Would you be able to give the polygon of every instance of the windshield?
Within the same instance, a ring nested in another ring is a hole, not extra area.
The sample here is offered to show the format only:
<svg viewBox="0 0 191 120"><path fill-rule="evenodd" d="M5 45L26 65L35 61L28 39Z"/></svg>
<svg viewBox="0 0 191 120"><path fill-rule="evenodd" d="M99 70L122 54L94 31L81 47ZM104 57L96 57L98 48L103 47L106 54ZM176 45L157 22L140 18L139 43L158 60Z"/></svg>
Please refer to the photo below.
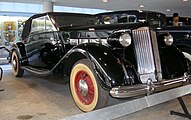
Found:
<svg viewBox="0 0 191 120"><path fill-rule="evenodd" d="M164 14L156 12L130 12L126 11L128 12L111 13L107 13L103 14L97 16L97 24L106 24L123 23L127 23L144 22L148 22L151 26L152 27L154 28L159 27L166 26L166 16Z"/></svg>
<svg viewBox="0 0 191 120"><path fill-rule="evenodd" d="M96 22L93 21L95 21L95 17L91 15L81 14L54 14L56 15L52 15L50 16L52 21L55 25L55 26L59 28L61 27L65 27L78 26L88 25L92 25Z"/></svg>
<svg viewBox="0 0 191 120"><path fill-rule="evenodd" d="M100 22L96 24L107 24L122 23L128 23L137 22L137 17L134 15L120 14L112 14L110 15L103 15L100 17L98 17L98 22Z"/></svg>
<svg viewBox="0 0 191 120"><path fill-rule="evenodd" d="M151 26L155 28L158 27L166 26L166 16L164 14L156 13L148 13L147 17L147 21Z"/></svg>

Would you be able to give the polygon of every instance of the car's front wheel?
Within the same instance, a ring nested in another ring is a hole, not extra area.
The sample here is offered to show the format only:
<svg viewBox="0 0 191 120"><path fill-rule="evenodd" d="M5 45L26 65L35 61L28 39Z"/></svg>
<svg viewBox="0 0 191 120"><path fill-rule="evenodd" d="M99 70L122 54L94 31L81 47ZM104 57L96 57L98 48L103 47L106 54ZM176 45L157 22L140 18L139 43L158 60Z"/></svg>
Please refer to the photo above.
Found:
<svg viewBox="0 0 191 120"><path fill-rule="evenodd" d="M19 60L19 56L17 51L15 49L12 53L11 60L12 65L12 69L14 76L18 77L22 77L24 72L23 68L22 70L21 68L21 64Z"/></svg>
<svg viewBox="0 0 191 120"><path fill-rule="evenodd" d="M83 111L86 112L106 106L109 96L109 92L103 89L98 83L98 78L93 69L90 62L86 59L81 59L83 60L79 60L73 67L70 76L70 87L73 98L78 107Z"/></svg>

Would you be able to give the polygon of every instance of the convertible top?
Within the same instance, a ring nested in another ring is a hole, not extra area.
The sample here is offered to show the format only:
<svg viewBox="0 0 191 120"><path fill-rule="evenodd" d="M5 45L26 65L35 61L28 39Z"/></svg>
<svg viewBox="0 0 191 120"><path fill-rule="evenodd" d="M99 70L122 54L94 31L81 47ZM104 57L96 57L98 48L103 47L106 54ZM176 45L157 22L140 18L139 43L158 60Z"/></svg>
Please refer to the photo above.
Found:
<svg viewBox="0 0 191 120"><path fill-rule="evenodd" d="M72 13L56 12L48 12L46 13L36 14L30 17L25 23L25 24L22 35L22 39L24 39L29 35L31 28L31 24L33 19L45 16L49 16L49 17L56 22L54 24L57 29L61 28L59 27L77 26L88 25L92 25L96 22L93 21L96 20L94 15L86 14L76 13Z"/></svg>

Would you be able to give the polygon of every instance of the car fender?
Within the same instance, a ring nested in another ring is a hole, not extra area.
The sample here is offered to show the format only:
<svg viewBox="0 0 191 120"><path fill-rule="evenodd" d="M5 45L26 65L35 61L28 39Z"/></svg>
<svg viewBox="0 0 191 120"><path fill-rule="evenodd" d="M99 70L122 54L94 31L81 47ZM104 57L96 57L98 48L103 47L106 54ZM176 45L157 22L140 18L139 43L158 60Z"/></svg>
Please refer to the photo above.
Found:
<svg viewBox="0 0 191 120"><path fill-rule="evenodd" d="M18 43L14 43L11 48L11 52L10 57L11 59L12 52L15 50L17 50L19 57L21 61L29 61L27 59L25 46L23 42L16 42Z"/></svg>
<svg viewBox="0 0 191 120"><path fill-rule="evenodd" d="M168 76L168 73L169 71L172 74L176 75L175 76L179 74L183 74L188 71L188 68L186 59L182 52L175 46L173 45L170 46L158 49L160 50L162 54L160 54L161 61L162 65L163 71L163 77L165 76L165 78L165 79L169 77L170 77L172 76ZM167 72L164 72L167 67L168 70L168 72ZM165 75L164 74L166 73L167 73L167 74Z"/></svg>
<svg viewBox="0 0 191 120"><path fill-rule="evenodd" d="M72 49L65 55L63 60L65 61L65 67L67 66L69 67L69 71L71 71L72 67L75 63L76 62L81 59L86 58L91 61L94 69L96 73L100 79L100 82L99 82L103 88L110 89L115 86L120 86L125 84L125 79L124 81L125 74L124 69L132 71L133 75L135 74L135 72L129 62L121 61L120 57L117 57L114 53L113 54L109 48L100 44L89 43L87 44L82 44L77 46Z"/></svg>
<svg viewBox="0 0 191 120"><path fill-rule="evenodd" d="M187 59L191 61L191 44L190 39L185 39L183 40L179 40L174 42L174 44L179 50L180 48L180 50L184 55Z"/></svg>

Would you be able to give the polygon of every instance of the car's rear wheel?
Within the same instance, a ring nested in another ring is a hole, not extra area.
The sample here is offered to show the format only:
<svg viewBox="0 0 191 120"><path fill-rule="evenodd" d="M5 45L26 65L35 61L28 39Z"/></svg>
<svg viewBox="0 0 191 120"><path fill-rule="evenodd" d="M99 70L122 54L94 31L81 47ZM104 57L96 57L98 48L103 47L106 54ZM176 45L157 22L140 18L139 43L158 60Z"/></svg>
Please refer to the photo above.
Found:
<svg viewBox="0 0 191 120"><path fill-rule="evenodd" d="M21 64L19 60L19 56L17 51L15 49L12 53L11 61L12 65L12 69L14 76L18 77L22 77L23 75L24 71L25 70L21 69Z"/></svg>
<svg viewBox="0 0 191 120"><path fill-rule="evenodd" d="M98 83L98 78L93 69L92 68L91 63L86 59L81 59L83 60L79 60L73 67L70 76L70 87L73 98L78 107L83 111L87 112L96 109L106 106L109 96L109 92L103 89Z"/></svg>

